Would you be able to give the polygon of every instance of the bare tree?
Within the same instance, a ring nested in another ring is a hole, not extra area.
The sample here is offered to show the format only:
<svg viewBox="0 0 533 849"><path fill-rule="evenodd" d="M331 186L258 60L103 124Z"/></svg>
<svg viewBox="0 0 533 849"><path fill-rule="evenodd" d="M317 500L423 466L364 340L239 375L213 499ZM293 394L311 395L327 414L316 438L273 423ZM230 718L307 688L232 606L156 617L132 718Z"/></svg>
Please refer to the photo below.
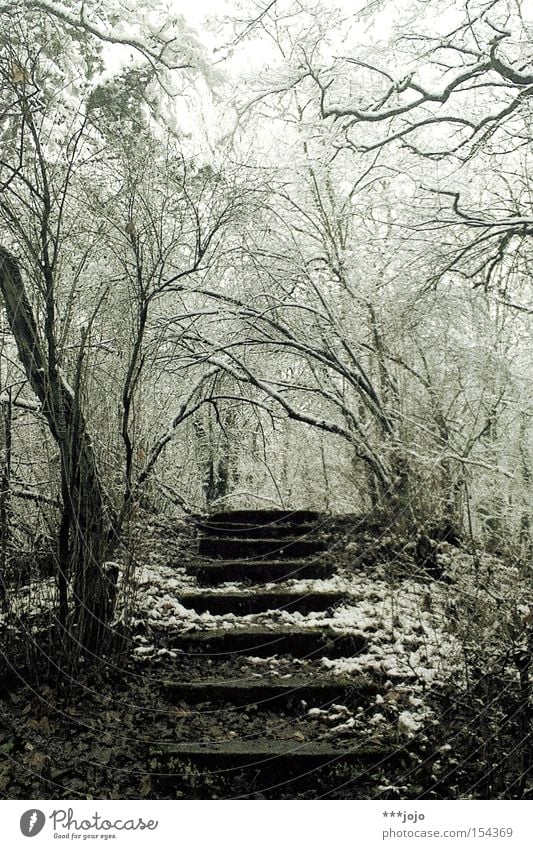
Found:
<svg viewBox="0 0 533 849"><path fill-rule="evenodd" d="M107 286L89 285L81 324L72 321L73 307L83 299L84 274L94 269L94 254L100 243L106 216L101 216L99 227L79 227L80 216L88 213L78 199L86 163L101 155L101 145L111 153L108 128L98 122L101 101L92 95L102 87L86 79L83 86L73 85L69 75L76 50L81 67L101 62L101 41L128 45L147 60L148 78L141 77L128 94L142 99L151 78L193 66L176 60L179 49L172 27L159 31L157 39L124 39L94 22L85 9L78 18L58 5L42 3L28 9L7 5L2 8L2 23L11 27L11 38L3 42L0 71L4 85L1 110L6 147L1 167L0 211L9 235L1 251L0 286L8 319L30 387L36 395L60 454L62 517L59 535L58 579L61 623L67 625L68 583L72 573L76 615L76 640L87 649L99 651L114 606L116 577L107 573L103 565L115 547L124 506L118 511L107 490L83 406L87 402L84 379L91 344L91 333L108 294ZM176 227L169 244L160 241L146 203L142 233L128 220L123 222L125 240L133 257L138 306L137 329L122 392L122 434L126 457L124 505L132 498L132 446L130 434L131 407L143 362L142 348L150 304L165 291L175 289L180 278L196 271L225 219L224 214L204 233L202 217L182 184L181 197L186 213L190 251L184 266L164 277L170 248L177 243ZM88 34L88 41L66 38L76 28ZM72 284L65 272L70 252L74 252ZM147 467L152 468L162 448L152 450ZM155 258L150 268L144 266L148 249ZM128 201L134 209L137 197L132 191ZM197 69L201 48L194 58ZM146 249L148 232L153 241Z"/></svg>

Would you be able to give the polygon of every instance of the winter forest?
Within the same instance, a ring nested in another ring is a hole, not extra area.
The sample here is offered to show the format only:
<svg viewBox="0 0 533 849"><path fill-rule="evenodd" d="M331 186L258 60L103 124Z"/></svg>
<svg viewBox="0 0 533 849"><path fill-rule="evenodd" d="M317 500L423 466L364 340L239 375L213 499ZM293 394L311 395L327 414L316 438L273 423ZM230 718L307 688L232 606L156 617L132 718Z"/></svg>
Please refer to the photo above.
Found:
<svg viewBox="0 0 533 849"><path fill-rule="evenodd" d="M1 798L533 799L532 374L533 250L533 5L524 0L244 0L5 0L0 7L0 789Z"/></svg>

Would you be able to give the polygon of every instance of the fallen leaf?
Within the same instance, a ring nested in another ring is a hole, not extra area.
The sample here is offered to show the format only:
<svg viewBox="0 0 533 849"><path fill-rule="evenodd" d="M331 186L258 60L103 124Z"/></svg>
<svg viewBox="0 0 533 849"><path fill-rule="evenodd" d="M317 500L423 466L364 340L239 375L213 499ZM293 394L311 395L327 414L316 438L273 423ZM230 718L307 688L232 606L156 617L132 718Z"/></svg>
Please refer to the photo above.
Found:
<svg viewBox="0 0 533 849"><path fill-rule="evenodd" d="M33 751L24 756L24 761L26 766L32 770L36 772L41 773L47 759L46 755L37 751Z"/></svg>

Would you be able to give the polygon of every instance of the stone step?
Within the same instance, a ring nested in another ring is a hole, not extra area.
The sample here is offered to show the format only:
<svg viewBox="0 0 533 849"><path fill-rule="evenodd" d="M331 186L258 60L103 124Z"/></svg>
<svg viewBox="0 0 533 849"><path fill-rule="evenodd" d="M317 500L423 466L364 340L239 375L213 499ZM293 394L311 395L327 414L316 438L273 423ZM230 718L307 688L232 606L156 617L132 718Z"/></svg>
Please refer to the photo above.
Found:
<svg viewBox="0 0 533 849"><path fill-rule="evenodd" d="M305 614L315 611L324 611L349 601L349 595L338 591L281 592L273 590L255 592L211 592L207 591L182 593L179 598L180 604L199 613L209 612L213 615L223 615L230 613L245 615L274 610L284 610L288 612L299 612Z"/></svg>
<svg viewBox="0 0 533 849"><path fill-rule="evenodd" d="M261 626L251 628L238 628L223 630L190 631L185 633L168 635L167 645L189 655L204 655L212 659L223 659L236 654L265 657L276 655L288 655L301 658L340 657L350 657L364 652L367 648L367 642L363 636L340 634L329 628L317 629L278 627L274 630Z"/></svg>
<svg viewBox="0 0 533 849"><path fill-rule="evenodd" d="M326 518L324 514L310 510L258 509L260 510L244 510L222 511L208 515L196 515L190 518L196 523L204 522L226 524L238 524L242 526L257 526L278 523L288 523L294 525L310 523L315 523Z"/></svg>
<svg viewBox="0 0 533 849"><path fill-rule="evenodd" d="M306 557L324 551L328 543L323 539L290 537L283 540L267 539L242 539L227 537L203 537L199 543L199 555L213 558L228 559L275 558L297 558Z"/></svg>
<svg viewBox="0 0 533 849"><path fill-rule="evenodd" d="M275 677L252 678L237 680L208 680L192 682L166 681L162 682L162 691L165 699L173 703L184 702L191 704L207 703L240 706L254 705L263 710L285 709L297 708L303 700L308 707L327 707L333 704L356 706L366 703L379 691L378 681L371 683L366 680L328 676L313 678L299 674L285 678Z"/></svg>
<svg viewBox="0 0 533 849"><path fill-rule="evenodd" d="M200 742L161 743L151 748L149 754L164 770L163 779L168 783L180 777L186 763L215 776L231 778L234 771L243 769L250 772L249 794L266 789L284 793L283 786L290 781L309 787L316 787L330 773L331 789L335 789L341 780L356 787L369 779L369 771L378 768L385 774L395 765L408 759L405 749L391 749L362 742L358 745L351 743L337 746L329 742L318 741L300 742L296 740L265 739L255 740L236 740ZM342 780L335 775L335 769L343 767ZM352 767L351 776L347 772L346 767Z"/></svg>
<svg viewBox="0 0 533 849"><path fill-rule="evenodd" d="M334 573L334 562L325 558L319 558L312 560L273 560L229 561L225 562L209 561L200 564L194 563L186 566L186 572L195 575L200 585L216 586L226 582L248 582L259 584L274 582L280 582L293 579L325 579L331 577Z"/></svg>
<svg viewBox="0 0 533 849"><path fill-rule="evenodd" d="M307 523L299 525L275 523L263 525L252 524L248 525L242 525L238 523L222 523L209 521L196 524L197 529L201 532L203 537L229 537L243 539L270 539L281 540L288 537L299 538L316 532L316 523Z"/></svg>

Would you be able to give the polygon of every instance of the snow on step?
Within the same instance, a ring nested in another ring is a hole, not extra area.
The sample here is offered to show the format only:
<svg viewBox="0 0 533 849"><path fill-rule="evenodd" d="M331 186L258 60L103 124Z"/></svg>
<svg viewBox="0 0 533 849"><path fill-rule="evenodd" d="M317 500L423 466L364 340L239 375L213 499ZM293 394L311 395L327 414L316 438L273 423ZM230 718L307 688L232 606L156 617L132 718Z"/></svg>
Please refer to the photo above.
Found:
<svg viewBox="0 0 533 849"><path fill-rule="evenodd" d="M213 525L235 525L242 528L253 527L263 527L269 525L279 525L288 524L296 526L323 521L326 516L315 511L307 510L261 509L259 510L239 510L218 512L207 516L191 516L192 521L198 526L209 528Z"/></svg>
<svg viewBox="0 0 533 849"><path fill-rule="evenodd" d="M196 524L196 528L206 537L231 537L243 539L277 539L281 540L287 537L304 537L316 532L316 525L310 523L297 526L290 524L242 525L235 523L205 522Z"/></svg>

